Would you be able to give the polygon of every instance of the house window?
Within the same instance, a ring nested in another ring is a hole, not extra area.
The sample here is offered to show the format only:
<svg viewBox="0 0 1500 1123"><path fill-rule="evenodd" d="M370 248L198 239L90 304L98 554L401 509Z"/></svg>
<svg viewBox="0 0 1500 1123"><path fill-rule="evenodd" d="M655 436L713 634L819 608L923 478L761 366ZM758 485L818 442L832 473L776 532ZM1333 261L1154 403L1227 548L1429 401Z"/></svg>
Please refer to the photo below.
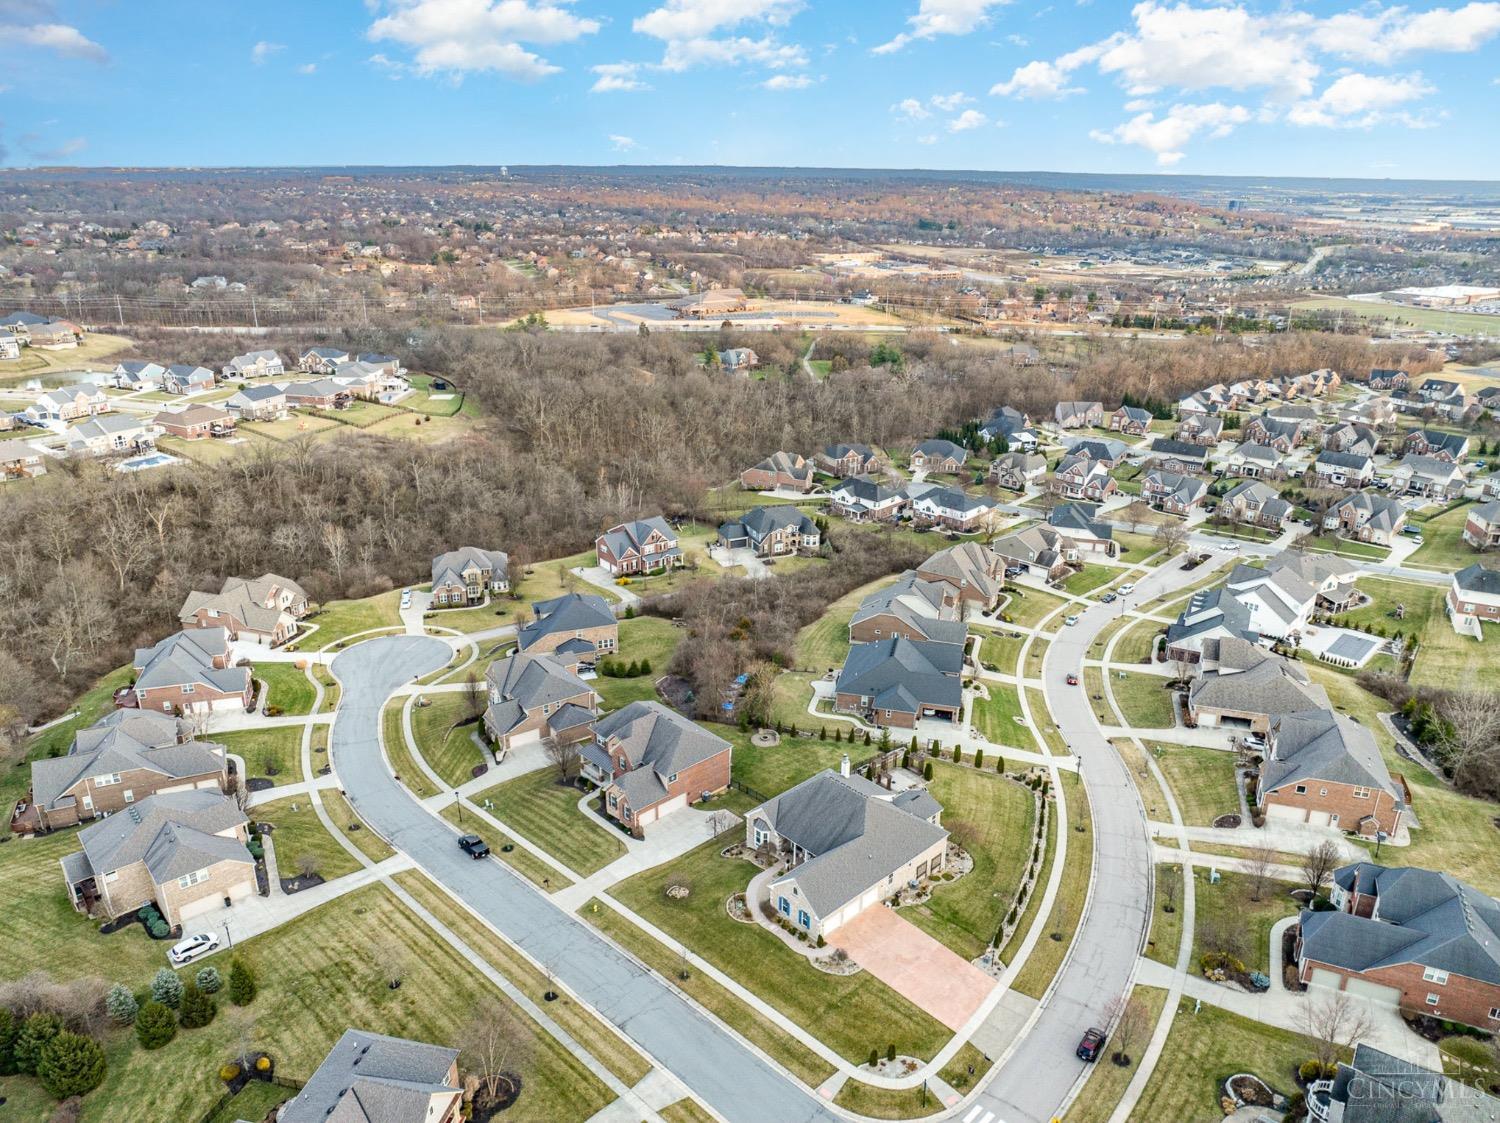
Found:
<svg viewBox="0 0 1500 1123"><path fill-rule="evenodd" d="M203 882L207 880L209 876L208 868L204 868L178 878L177 882L180 888L187 888Z"/></svg>
<svg viewBox="0 0 1500 1123"><path fill-rule="evenodd" d="M789 900L783 896L778 898L778 909L783 916L791 916L791 906Z"/></svg>
<svg viewBox="0 0 1500 1123"><path fill-rule="evenodd" d="M191 694L195 692L195 684L188 683L190 684L183 684L180 689L182 694Z"/></svg>
<svg viewBox="0 0 1500 1123"><path fill-rule="evenodd" d="M133 790L126 790L123 794L123 803L130 804L134 802L134 794Z"/></svg>
<svg viewBox="0 0 1500 1123"><path fill-rule="evenodd" d="M117 784L121 781L121 775L117 773L102 774L94 778L94 786L99 787L110 786Z"/></svg>
<svg viewBox="0 0 1500 1123"><path fill-rule="evenodd" d="M1372 791L1367 787L1355 787L1352 792L1353 798L1362 799L1368 799Z"/></svg>
<svg viewBox="0 0 1500 1123"><path fill-rule="evenodd" d="M1500 1007L1494 1007L1489 1009L1489 1019L1496 1021L1500 1021Z"/></svg>
<svg viewBox="0 0 1500 1123"><path fill-rule="evenodd" d="M1448 971L1428 967L1424 969L1423 977L1424 981L1438 985L1446 985L1448 981L1449 975Z"/></svg>
<svg viewBox="0 0 1500 1123"><path fill-rule="evenodd" d="M799 910L797 916L797 923L804 929L809 928L811 919L808 913L804 910Z"/></svg>
<svg viewBox="0 0 1500 1123"><path fill-rule="evenodd" d="M1436 993L1428 993L1426 997L1426 1004L1430 1006L1437 1006L1440 1001L1440 996Z"/></svg>
<svg viewBox="0 0 1500 1123"><path fill-rule="evenodd" d="M112 883L118 880L118 871L111 871L106 874L104 879L106 883Z"/></svg>
<svg viewBox="0 0 1500 1123"><path fill-rule="evenodd" d="M678 774L674 772L668 776L668 783L676 783L678 778Z"/></svg>
<svg viewBox="0 0 1500 1123"><path fill-rule="evenodd" d="M754 828L754 844L757 848L765 844L769 838L769 834L762 823L757 822Z"/></svg>
<svg viewBox="0 0 1500 1123"><path fill-rule="evenodd" d="M1300 784L1295 786L1294 790L1296 794L1302 795L1307 793L1307 786Z"/></svg>

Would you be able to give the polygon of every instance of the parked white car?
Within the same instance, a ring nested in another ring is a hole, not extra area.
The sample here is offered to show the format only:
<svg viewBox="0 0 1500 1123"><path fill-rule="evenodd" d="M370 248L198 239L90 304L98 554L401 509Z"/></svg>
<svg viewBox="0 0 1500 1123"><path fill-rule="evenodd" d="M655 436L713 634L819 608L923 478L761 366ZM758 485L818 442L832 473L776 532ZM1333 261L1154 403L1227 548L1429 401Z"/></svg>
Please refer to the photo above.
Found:
<svg viewBox="0 0 1500 1123"><path fill-rule="evenodd" d="M1136 585L1132 582L1128 582L1118 586L1116 591L1121 596L1125 596L1134 591Z"/></svg>
<svg viewBox="0 0 1500 1123"><path fill-rule="evenodd" d="M216 949L220 943L220 936L212 933L200 933L184 939L173 946L168 953L169 961L176 966L182 966Z"/></svg>

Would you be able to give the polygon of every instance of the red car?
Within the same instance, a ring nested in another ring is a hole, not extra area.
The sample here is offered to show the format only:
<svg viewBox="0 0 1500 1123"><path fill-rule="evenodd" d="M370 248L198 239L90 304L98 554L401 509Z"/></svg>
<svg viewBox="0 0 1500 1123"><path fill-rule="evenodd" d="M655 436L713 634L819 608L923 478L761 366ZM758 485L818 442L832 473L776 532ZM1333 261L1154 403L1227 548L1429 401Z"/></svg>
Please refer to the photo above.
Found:
<svg viewBox="0 0 1500 1123"><path fill-rule="evenodd" d="M1085 1033L1076 1050L1076 1055L1080 1060L1091 1063L1097 1060L1107 1039L1104 1031L1091 1027Z"/></svg>
<svg viewBox="0 0 1500 1123"><path fill-rule="evenodd" d="M1077 674L1069 673L1066 677L1066 684L1074 686L1079 685L1079 678Z"/></svg>

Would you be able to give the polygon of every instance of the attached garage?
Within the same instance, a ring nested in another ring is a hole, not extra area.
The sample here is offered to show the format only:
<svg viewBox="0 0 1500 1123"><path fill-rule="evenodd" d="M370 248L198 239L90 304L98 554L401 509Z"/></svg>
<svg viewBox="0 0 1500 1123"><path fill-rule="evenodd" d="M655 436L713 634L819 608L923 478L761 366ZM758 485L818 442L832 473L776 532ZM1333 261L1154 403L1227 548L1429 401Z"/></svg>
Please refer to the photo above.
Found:
<svg viewBox="0 0 1500 1123"><path fill-rule="evenodd" d="M1300 808L1272 802L1267 804L1267 812L1268 818L1282 820L1300 822L1304 821L1304 812Z"/></svg>
<svg viewBox="0 0 1500 1123"><path fill-rule="evenodd" d="M1396 987L1386 986L1367 980L1350 977L1347 981L1345 989L1349 994L1360 997L1381 1005L1395 1007L1400 1005L1402 991Z"/></svg>
<svg viewBox="0 0 1500 1123"><path fill-rule="evenodd" d="M638 823L643 828L657 821L662 817L687 806L687 798L685 793L668 799L659 804L640 813L638 817Z"/></svg>
<svg viewBox="0 0 1500 1123"><path fill-rule="evenodd" d="M1344 976L1337 972L1324 968L1315 967L1311 970L1308 980L1309 986L1320 987L1332 990L1341 990L1344 982Z"/></svg>

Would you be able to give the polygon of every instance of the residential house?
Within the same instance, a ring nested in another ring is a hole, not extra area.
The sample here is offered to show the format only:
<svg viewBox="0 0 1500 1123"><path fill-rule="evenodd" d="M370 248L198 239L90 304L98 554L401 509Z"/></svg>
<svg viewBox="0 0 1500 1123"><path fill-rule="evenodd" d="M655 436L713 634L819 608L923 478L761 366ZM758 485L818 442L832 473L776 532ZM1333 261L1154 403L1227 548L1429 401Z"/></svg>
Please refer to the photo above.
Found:
<svg viewBox="0 0 1500 1123"><path fill-rule="evenodd" d="M161 429L155 422L143 420L137 415L109 414L87 419L67 430L62 448L67 454L75 456L99 456L132 453L151 448Z"/></svg>
<svg viewBox="0 0 1500 1123"><path fill-rule="evenodd" d="M1195 678L1187 694L1187 714L1195 726L1246 729L1263 735L1269 732L1272 721L1279 715L1331 709L1329 698L1321 685L1312 682L1301 665L1271 653L1239 636L1226 636L1205 642Z"/></svg>
<svg viewBox="0 0 1500 1123"><path fill-rule="evenodd" d="M227 437L233 435L236 423L234 418L224 409L204 404L192 404L183 409L164 411L156 415L154 422L165 434L188 440L206 439L212 437Z"/></svg>
<svg viewBox="0 0 1500 1123"><path fill-rule="evenodd" d="M351 361L350 353L340 348L324 346L307 348L298 359L298 368L306 373L327 375L332 373L339 364Z"/></svg>
<svg viewBox="0 0 1500 1123"><path fill-rule="evenodd" d="M18 339L24 341L29 339L30 328L47 323L47 318L36 314L22 311L17 311L0 318L0 331L8 332Z"/></svg>
<svg viewBox="0 0 1500 1123"><path fill-rule="evenodd" d="M932 439L917 445L910 456L909 467L914 473L919 471L931 474L955 474L961 471L968 458L968 450L953 442L942 439Z"/></svg>
<svg viewBox="0 0 1500 1123"><path fill-rule="evenodd" d="M117 364L112 373L112 383L116 388L134 391L155 391L161 389L166 373L166 368L158 363L147 361L126 360Z"/></svg>
<svg viewBox="0 0 1500 1123"><path fill-rule="evenodd" d="M893 584L885 586L866 597L852 616L849 627L850 643L877 642L897 636L910 640L963 644L968 632L962 618L963 607L954 588L944 582L923 578L916 570L908 570Z"/></svg>
<svg viewBox="0 0 1500 1123"><path fill-rule="evenodd" d="M1380 448L1380 438L1377 432L1367 425L1350 422L1343 422L1328 429L1324 434L1322 443L1324 450L1368 457L1373 457Z"/></svg>
<svg viewBox="0 0 1500 1123"><path fill-rule="evenodd" d="M878 907L908 884L922 885L946 869L948 833L941 825L942 806L923 788L890 791L858 776L850 776L847 756L838 772L824 770L747 813L745 843L748 849L776 854L785 865L766 887L774 911L817 943L870 908Z"/></svg>
<svg viewBox="0 0 1500 1123"><path fill-rule="evenodd" d="M835 710L852 713L877 726L914 729L918 721L961 722L962 712L962 673L965 645L907 640L899 637L882 641L852 645L835 685Z"/></svg>
<svg viewBox="0 0 1500 1123"><path fill-rule="evenodd" d="M309 597L296 582L272 573L266 573L255 579L228 577L218 593L195 591L189 593L179 612L179 621L183 628L223 628L231 641L246 641L273 646L284 644L296 635L298 623L309 612Z"/></svg>
<svg viewBox="0 0 1500 1123"><path fill-rule="evenodd" d="M518 650L535 654L553 654L559 662L575 672L580 666L591 670L598 660L614 654L618 648L618 624L608 602L600 595L569 593L533 605L533 620L519 628L517 634Z"/></svg>
<svg viewBox="0 0 1500 1123"><path fill-rule="evenodd" d="M1288 475L1283 456L1267 446L1246 442L1233 449L1224 459L1222 465L1226 475L1253 479L1284 480Z"/></svg>
<svg viewBox="0 0 1500 1123"><path fill-rule="evenodd" d="M739 519L719 526L719 544L729 549L751 549L760 558L793 555L803 551L816 551L821 543L820 533L814 520L794 506L755 507Z"/></svg>
<svg viewBox="0 0 1500 1123"><path fill-rule="evenodd" d="M1305 910L1300 914L1296 951L1300 980L1310 985L1350 992L1386 1005L1493 1031L1500 1025L1500 903L1449 873L1412 867L1385 867L1372 862L1361 862L1335 870L1330 898L1336 907L1330 911ZM1479 1099L1465 1090L1458 1114L1439 1114L1426 1109L1369 1117L1382 1120L1483 1120L1488 1113L1479 1111Z"/></svg>
<svg viewBox="0 0 1500 1123"><path fill-rule="evenodd" d="M1190 418L1217 415L1227 410L1226 402L1209 390L1195 392L1180 399L1177 405L1178 418L1185 424Z"/></svg>
<svg viewBox="0 0 1500 1123"><path fill-rule="evenodd" d="M1343 421L1365 426L1380 431L1393 424L1397 415L1397 409L1391 398L1385 395L1378 395L1345 405L1339 412L1338 416Z"/></svg>
<svg viewBox="0 0 1500 1123"><path fill-rule="evenodd" d="M780 489L806 493L814 487L814 465L798 454L779 451L740 474L740 486L747 491L771 491Z"/></svg>
<svg viewBox="0 0 1500 1123"><path fill-rule="evenodd" d="M1281 419L1266 412L1247 422L1243 427L1242 433L1245 440L1253 443L1267 446L1283 454L1289 453L1301 443L1306 433L1307 423L1299 418Z"/></svg>
<svg viewBox="0 0 1500 1123"><path fill-rule="evenodd" d="M1323 529L1336 531L1345 538L1385 546L1391 545L1406 523L1406 509L1398 502L1387 497L1366 492L1357 492L1341 499L1328 509L1322 520Z"/></svg>
<svg viewBox="0 0 1500 1123"><path fill-rule="evenodd" d="M1413 454L1408 454L1397 464L1390 477L1390 489L1394 493L1452 500L1462 494L1466 483L1459 466L1451 461Z"/></svg>
<svg viewBox="0 0 1500 1123"><path fill-rule="evenodd" d="M30 805L12 827L30 832L55 830L120 811L157 792L202 789L221 791L227 786L227 759L223 745L184 740L177 718L150 711L121 708L78 733L68 755L36 759L31 765Z"/></svg>
<svg viewBox="0 0 1500 1123"><path fill-rule="evenodd" d="M1119 440L1108 438L1069 438L1063 442L1066 453L1085 457L1099 462L1112 469L1125 459L1130 450L1130 446Z"/></svg>
<svg viewBox="0 0 1500 1123"><path fill-rule="evenodd" d="M250 667L233 665L228 631L223 627L207 627L180 631L147 648L136 649L132 664L136 678L132 690L139 708L168 712L209 712L250 708L255 697Z"/></svg>
<svg viewBox="0 0 1500 1123"><path fill-rule="evenodd" d="M953 589L960 603L966 607L972 605L984 610L992 607L999 595L1002 584L998 560L994 554L975 542L964 542L936 552L918 566L917 573L921 578L944 583Z"/></svg>
<svg viewBox="0 0 1500 1123"><path fill-rule="evenodd" d="M1037 524L1004 536L992 543L990 549L1007 569L1015 569L1049 580L1061 577L1068 571L1072 544L1059 530L1047 525Z"/></svg>
<svg viewBox="0 0 1500 1123"><path fill-rule="evenodd" d="M683 565L683 556L676 531L659 515L620 524L605 531L596 541L597 563L614 577L655 573Z"/></svg>
<svg viewBox="0 0 1500 1123"><path fill-rule="evenodd" d="M41 392L33 404L25 408L23 414L28 420L44 422L67 422L111 412L110 400L101 387L87 384L75 384L58 389Z"/></svg>
<svg viewBox="0 0 1500 1123"><path fill-rule="evenodd" d="M1223 420L1222 416L1199 413L1190 413L1184 417L1173 435L1175 441L1209 447L1216 446L1223 436Z"/></svg>
<svg viewBox="0 0 1500 1123"><path fill-rule="evenodd" d="M91 915L117 918L154 903L169 926L178 927L194 917L221 907L224 899L239 900L257 893L255 862L247 847L246 817L234 801L215 788L165 792L147 796L132 804L125 812L108 816L83 829L77 837L82 848L61 859L68 892L74 907Z"/></svg>
<svg viewBox="0 0 1500 1123"><path fill-rule="evenodd" d="M1279 496L1273 488L1259 480L1245 480L1226 492L1219 502L1218 513L1234 522L1262 527L1280 532L1293 510L1292 504Z"/></svg>
<svg viewBox="0 0 1500 1123"><path fill-rule="evenodd" d="M987 442L999 439L1012 443L1016 435L1030 428L1030 419L1027 415L1009 406L1002 406L995 409L982 424L978 434Z"/></svg>
<svg viewBox="0 0 1500 1123"><path fill-rule="evenodd" d="M21 349L20 341L13 335L4 331L0 331L0 361L19 360Z"/></svg>
<svg viewBox="0 0 1500 1123"><path fill-rule="evenodd" d="M1500 500L1490 500L1468 508L1463 536L1465 542L1474 549L1482 551L1500 546Z"/></svg>
<svg viewBox="0 0 1500 1123"><path fill-rule="evenodd" d="M226 410L241 422L260 421L273 421L285 418L289 412L286 392L279 386L267 383L247 387L231 396L225 403Z"/></svg>
<svg viewBox="0 0 1500 1123"><path fill-rule="evenodd" d="M502 754L522 745L545 740L560 744L574 744L593 739L592 725L597 716L600 697L569 667L549 655L513 652L505 658L492 663L485 674L488 702L483 720L487 735Z"/></svg>
<svg viewBox="0 0 1500 1123"><path fill-rule="evenodd" d="M35 478L46 474L46 457L33 445L26 441L17 439L8 439L0 442L0 481Z"/></svg>
<svg viewBox="0 0 1500 1123"><path fill-rule="evenodd" d="M431 603L435 608L479 604L487 600L491 593L505 593L510 590L509 557L505 552L466 546L433 557L431 564Z"/></svg>
<svg viewBox="0 0 1500 1123"><path fill-rule="evenodd" d="M898 519L907 505L907 497L904 490L890 489L869 476L859 476L843 480L831 490L829 507L832 511L854 521L892 522Z"/></svg>
<svg viewBox="0 0 1500 1123"><path fill-rule="evenodd" d="M388 377L393 378L400 378L404 383L407 372L396 356L382 353L361 353L355 356L355 361L369 368L375 368Z"/></svg>
<svg viewBox="0 0 1500 1123"><path fill-rule="evenodd" d="M1050 481L1050 491L1069 499L1082 499L1098 503L1118 491L1118 485L1111 476L1109 467L1104 463L1080 454L1070 454L1060 461Z"/></svg>
<svg viewBox="0 0 1500 1123"><path fill-rule="evenodd" d="M225 380L261 377L279 377L285 374L285 367L282 359L276 351L267 349L251 351L232 357L222 369L222 375Z"/></svg>
<svg viewBox="0 0 1500 1123"><path fill-rule="evenodd" d="M162 379L162 388L165 392L182 395L211 390L215 384L213 372L204 367L184 364L175 364L168 367Z"/></svg>
<svg viewBox="0 0 1500 1123"><path fill-rule="evenodd" d="M1044 456L1021 452L1009 452L996 457L990 466L988 479L1002 487L1020 492L1039 484L1045 477L1048 464Z"/></svg>
<svg viewBox="0 0 1500 1123"><path fill-rule="evenodd" d="M78 326L66 321L51 320L42 324L30 326L28 344L33 348L52 351L74 349L78 346L83 332Z"/></svg>
<svg viewBox="0 0 1500 1123"><path fill-rule="evenodd" d="M817 456L818 465L828 473L842 478L858 476L875 471L879 466L879 456L869 445L840 443L826 446Z"/></svg>
<svg viewBox="0 0 1500 1123"><path fill-rule="evenodd" d="M727 789L731 776L732 744L656 701L634 701L595 722L593 742L583 744L583 775L604 788L604 813L621 823L637 838L644 837L645 828L671 813Z"/></svg>
<svg viewBox="0 0 1500 1123"><path fill-rule="evenodd" d="M1105 414L1102 402L1094 401L1062 401L1057 403L1054 412L1054 421L1057 426L1064 429L1095 427L1103 427Z"/></svg>
<svg viewBox="0 0 1500 1123"><path fill-rule="evenodd" d="M970 495L957 488L938 487L923 491L911 504L914 521L920 525L939 526L962 533L970 533L979 529L994 509L994 505L987 497Z"/></svg>
<svg viewBox="0 0 1500 1123"><path fill-rule="evenodd" d="M1148 462L1157 469L1181 474L1205 471L1208 462L1209 448L1203 445L1163 438L1158 438L1152 441L1148 454Z"/></svg>
<svg viewBox="0 0 1500 1123"><path fill-rule="evenodd" d="M1366 487L1374 480L1374 462L1368 454L1325 450L1314 460L1311 471L1313 486L1326 488L1335 487L1354 489Z"/></svg>
<svg viewBox="0 0 1500 1123"><path fill-rule="evenodd" d="M327 378L321 378L313 381L287 383L281 387L288 407L330 410L347 408L353 396L347 388Z"/></svg>
<svg viewBox="0 0 1500 1123"><path fill-rule="evenodd" d="M1477 562L1454 573L1446 599L1447 610L1455 625L1469 634L1479 634L1481 622L1500 622L1500 570L1488 568Z"/></svg>
<svg viewBox="0 0 1500 1123"><path fill-rule="evenodd" d="M718 361L721 369L729 373L738 373L752 370L759 365L758 355L752 349L740 347L717 352Z"/></svg>
<svg viewBox="0 0 1500 1123"><path fill-rule="evenodd" d="M1435 401L1448 398L1462 391L1461 385L1455 381L1433 378L1427 378L1419 386L1416 391L1417 396L1426 401Z"/></svg>
<svg viewBox="0 0 1500 1123"><path fill-rule="evenodd" d="M1283 713L1274 717L1269 726L1269 750L1257 780L1256 803L1268 819L1337 827L1373 838L1380 831L1392 836L1403 822L1409 799L1404 782L1389 773L1371 730L1328 708L1296 713Z"/></svg>
<svg viewBox="0 0 1500 1123"><path fill-rule="evenodd" d="M354 398L388 404L398 400L410 391L410 384L403 376L392 374L386 365L365 363L355 360L349 362L337 364L328 379L343 388Z"/></svg>
<svg viewBox="0 0 1500 1123"><path fill-rule="evenodd" d="M1422 456L1457 464L1466 458L1471 447L1468 436L1429 429L1412 429L1403 438L1402 449L1404 454Z"/></svg>
<svg viewBox="0 0 1500 1123"><path fill-rule="evenodd" d="M1317 1123L1384 1123L1395 1120L1458 1123L1500 1119L1500 1100L1438 1071L1425 1068L1379 1050L1362 1041L1355 1044L1352 1062L1339 1062L1333 1078L1311 1082L1305 1095L1310 1119Z"/></svg>
<svg viewBox="0 0 1500 1123"><path fill-rule="evenodd" d="M1068 561L1077 560L1081 554L1091 553L1114 557L1118 551L1111 525L1097 518L1098 505L1079 502L1059 503L1047 513L1047 525L1067 541L1062 553Z"/></svg>
<svg viewBox="0 0 1500 1123"><path fill-rule="evenodd" d="M1141 495L1153 507L1172 514L1186 516L1203 503L1207 492L1207 483L1201 478L1153 469L1143 477Z"/></svg>
<svg viewBox="0 0 1500 1123"><path fill-rule="evenodd" d="M458 1068L459 1050L348 1028L298 1093L276 1110L277 1123L461 1123L464 1094Z"/></svg>
<svg viewBox="0 0 1500 1123"><path fill-rule="evenodd" d="M1405 390L1409 388L1410 376L1405 370L1385 368L1376 368L1371 371L1367 381L1368 387L1373 390Z"/></svg>
<svg viewBox="0 0 1500 1123"><path fill-rule="evenodd" d="M1483 409L1491 411L1500 410L1500 386L1485 386L1475 394L1476 404Z"/></svg>
<svg viewBox="0 0 1500 1123"><path fill-rule="evenodd" d="M1148 432L1152 418L1151 412L1138 407L1121 405L1110 415L1109 428L1114 431L1135 435L1143 435Z"/></svg>

